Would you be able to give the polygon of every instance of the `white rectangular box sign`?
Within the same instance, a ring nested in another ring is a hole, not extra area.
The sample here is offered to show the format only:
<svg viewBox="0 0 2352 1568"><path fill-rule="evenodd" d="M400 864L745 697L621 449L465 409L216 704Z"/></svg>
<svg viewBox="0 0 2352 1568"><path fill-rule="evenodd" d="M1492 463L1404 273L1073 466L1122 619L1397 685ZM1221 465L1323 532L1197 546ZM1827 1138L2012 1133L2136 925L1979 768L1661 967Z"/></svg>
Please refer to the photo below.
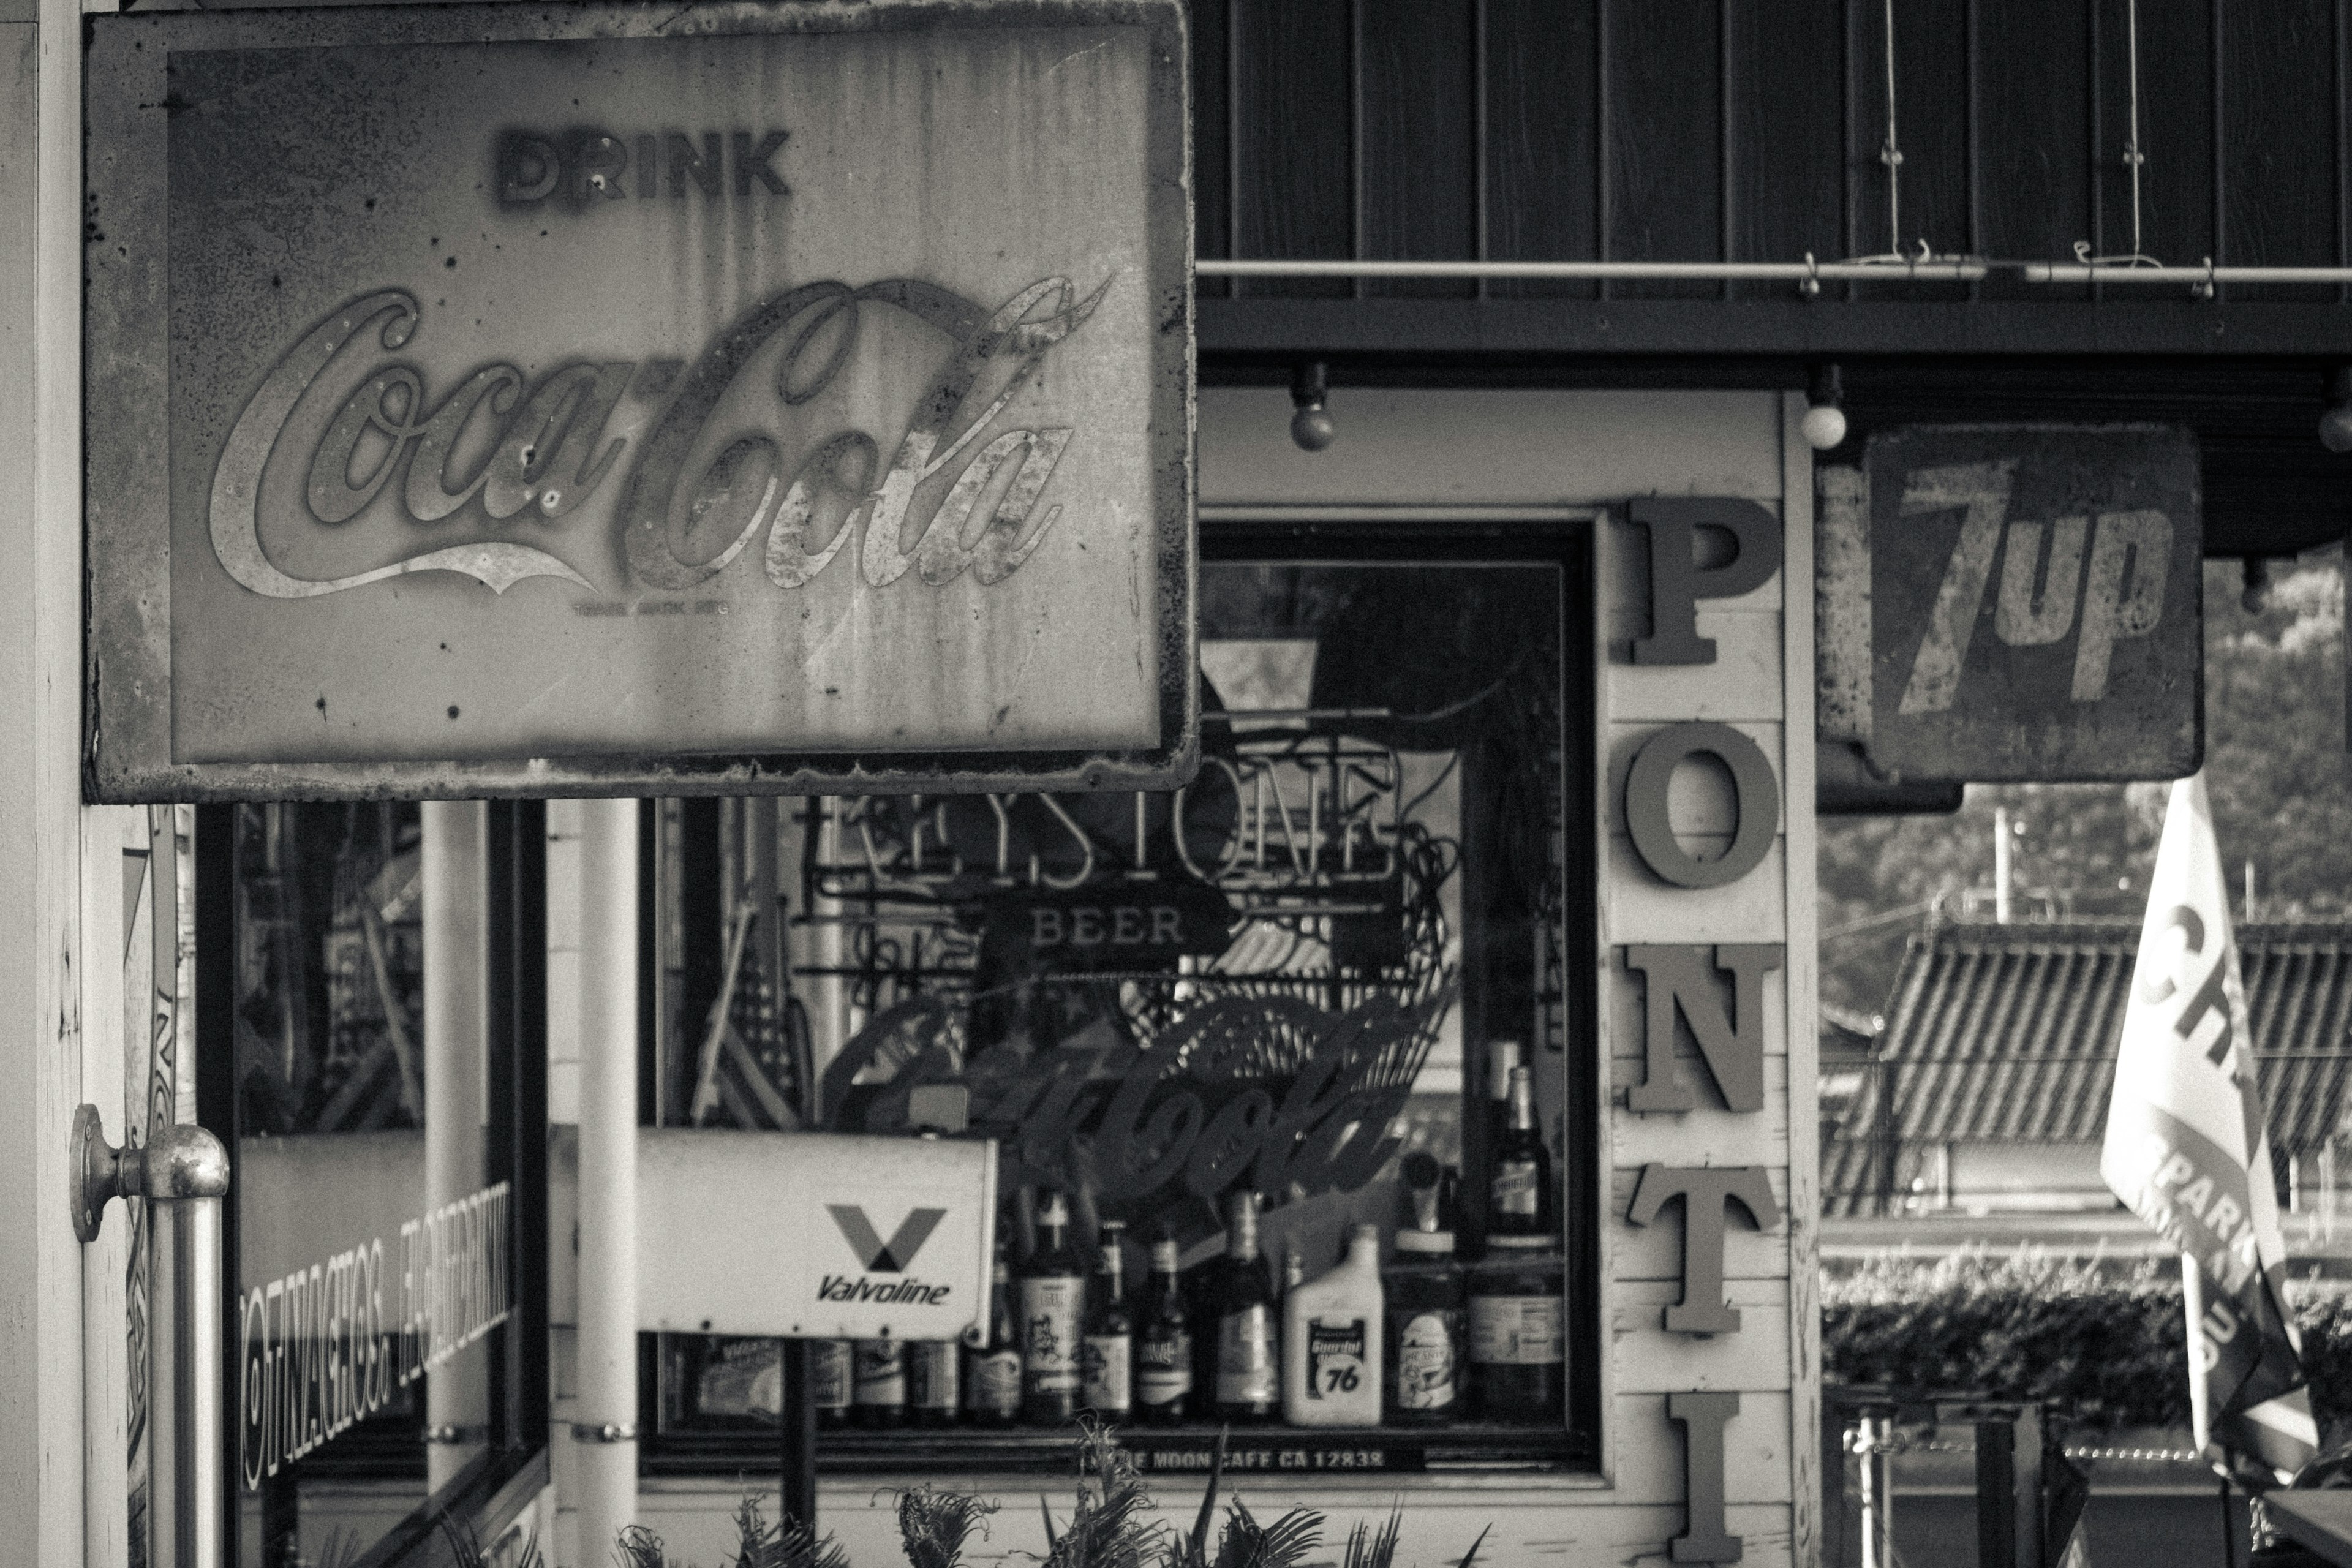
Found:
<svg viewBox="0 0 2352 1568"><path fill-rule="evenodd" d="M638 1171L639 1325L648 1331L832 1338L952 1339L986 1320L993 1255L997 1146L992 1141L647 1129L640 1132Z"/></svg>
<svg viewBox="0 0 2352 1568"><path fill-rule="evenodd" d="M1183 11L1175 0L878 0L871 5L591 4L386 6L95 16L88 66L89 786L95 799L711 793L1174 786L1193 758L1191 217Z"/></svg>

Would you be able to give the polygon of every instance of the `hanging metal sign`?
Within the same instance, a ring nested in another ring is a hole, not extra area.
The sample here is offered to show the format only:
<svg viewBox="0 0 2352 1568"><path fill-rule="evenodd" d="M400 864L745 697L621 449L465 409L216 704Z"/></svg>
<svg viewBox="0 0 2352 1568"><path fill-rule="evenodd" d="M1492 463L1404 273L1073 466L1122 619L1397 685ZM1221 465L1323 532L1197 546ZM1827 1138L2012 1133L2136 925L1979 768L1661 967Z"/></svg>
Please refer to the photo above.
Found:
<svg viewBox="0 0 2352 1568"><path fill-rule="evenodd" d="M997 1199L997 1147L992 1141L648 1130L639 1137L639 1202L643 1213L662 1216L639 1233L638 1324L648 1331L810 1337L950 1340L987 1321ZM761 1216L755 1237L743 1224L751 1214Z"/></svg>
<svg viewBox="0 0 2352 1568"><path fill-rule="evenodd" d="M1176 784L1193 757L1190 216L1182 16L1175 0L889 0L864 6L509 5L96 17L89 63L89 709L93 798L606 794Z"/></svg>
<svg viewBox="0 0 2352 1568"><path fill-rule="evenodd" d="M1873 771L1891 780L2065 781L2168 779L2195 771L2202 753L2201 540L2199 450L2190 432L2158 426L1916 426L1873 437L1863 470L1824 469L1821 481L1820 728L1822 738L1859 742Z"/></svg>

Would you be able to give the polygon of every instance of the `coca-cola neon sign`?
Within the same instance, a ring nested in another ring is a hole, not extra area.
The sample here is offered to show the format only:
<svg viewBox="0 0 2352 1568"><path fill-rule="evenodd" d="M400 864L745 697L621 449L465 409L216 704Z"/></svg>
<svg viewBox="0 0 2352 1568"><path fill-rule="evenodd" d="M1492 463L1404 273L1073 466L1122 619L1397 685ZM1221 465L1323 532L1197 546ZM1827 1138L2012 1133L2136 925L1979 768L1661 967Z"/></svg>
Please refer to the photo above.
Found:
<svg viewBox="0 0 2352 1568"><path fill-rule="evenodd" d="M306 506L321 526L347 522L391 490L412 522L435 523L476 501L493 521L533 513L552 524L576 510L625 465L622 507L629 572L645 587L681 591L718 574L764 532L764 575L780 590L802 588L859 536L858 570L871 587L887 587L910 571L936 588L969 572L984 585L1003 582L1034 553L1063 512L1056 504L1031 521L1075 428L1005 428L980 445L1051 349L1087 323L1115 279L1081 298L1067 278L1033 282L992 310L929 282L895 279L856 288L832 280L793 288L761 302L710 344L685 375L633 459L602 428L639 369L630 362L566 363L529 384L521 370L501 362L473 370L435 401L415 368L397 362L378 366L342 404L307 461ZM228 437L210 489L210 540L222 567L245 588L271 598L314 598L416 572L455 571L500 592L536 575L598 587L551 550L507 541L474 542L428 550L368 571L320 580L293 577L270 562L260 539L260 481L298 408L331 363L380 321L377 342L389 354L408 346L422 320L415 295L388 288L361 296L311 330L264 380ZM919 398L887 470L874 437L860 428L835 433L799 453L787 479L781 442L771 433L740 434L689 475L710 415L766 347L785 340L773 395L786 408L814 400L856 354L862 310L900 310L946 336L953 353ZM672 532L673 513L716 478L731 495L750 464L764 468L764 482L732 542L706 561L681 559ZM465 477L450 472L460 435L484 412L506 421L489 456ZM964 466L927 519L911 516L917 489L961 460ZM1001 495L975 533L972 519L990 492ZM911 548L904 541L909 521L922 525ZM362 457L360 443L372 433L377 451Z"/></svg>

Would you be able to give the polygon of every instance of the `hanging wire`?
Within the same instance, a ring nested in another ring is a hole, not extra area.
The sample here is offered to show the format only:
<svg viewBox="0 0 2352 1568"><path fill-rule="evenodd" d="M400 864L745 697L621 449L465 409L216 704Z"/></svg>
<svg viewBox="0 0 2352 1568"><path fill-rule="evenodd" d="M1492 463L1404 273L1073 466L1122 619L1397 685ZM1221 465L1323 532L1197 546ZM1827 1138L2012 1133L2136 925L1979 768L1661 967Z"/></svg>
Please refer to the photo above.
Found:
<svg viewBox="0 0 2352 1568"><path fill-rule="evenodd" d="M1886 134L1879 156L1887 172L1889 211L1889 256L1899 258L1903 250L1900 219L1900 169L1904 160L1897 138L1897 99L1894 0L1885 0L1884 8L1885 28L1885 64L1886 107Z"/></svg>
<svg viewBox="0 0 2352 1568"><path fill-rule="evenodd" d="M2076 241L2073 248L2077 261L2091 267L2139 268L2158 267L2162 264L2144 252L2142 220L2142 172L2147 160L2140 140L2138 33L2137 0L2126 0L2128 76L2127 90L2128 123L2122 161L2129 174L2131 243L2129 251L2123 255L2095 256L2091 241ZM2198 291L2201 297L2210 298L2210 280Z"/></svg>

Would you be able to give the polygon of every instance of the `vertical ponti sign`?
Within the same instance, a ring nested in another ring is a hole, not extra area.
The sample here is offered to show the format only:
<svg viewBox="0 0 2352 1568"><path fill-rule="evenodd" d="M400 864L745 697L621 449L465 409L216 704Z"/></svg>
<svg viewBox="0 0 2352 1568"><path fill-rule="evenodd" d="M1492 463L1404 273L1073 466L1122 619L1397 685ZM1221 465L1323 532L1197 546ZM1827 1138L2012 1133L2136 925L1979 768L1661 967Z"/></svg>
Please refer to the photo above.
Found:
<svg viewBox="0 0 2352 1568"><path fill-rule="evenodd" d="M1822 735L1860 742L1872 769L1887 778L1998 781L2173 778L2194 772L2202 754L2200 464L2195 437L2186 430L2152 426L1963 426L1907 427L1871 437L1863 470L1826 468L1821 477Z"/></svg>
<svg viewBox="0 0 2352 1568"><path fill-rule="evenodd" d="M103 17L89 52L88 284L91 787L98 797L719 791L1174 784L1192 758L1190 195L1182 14L1174 0L887 0L869 6L467 6Z"/></svg>

